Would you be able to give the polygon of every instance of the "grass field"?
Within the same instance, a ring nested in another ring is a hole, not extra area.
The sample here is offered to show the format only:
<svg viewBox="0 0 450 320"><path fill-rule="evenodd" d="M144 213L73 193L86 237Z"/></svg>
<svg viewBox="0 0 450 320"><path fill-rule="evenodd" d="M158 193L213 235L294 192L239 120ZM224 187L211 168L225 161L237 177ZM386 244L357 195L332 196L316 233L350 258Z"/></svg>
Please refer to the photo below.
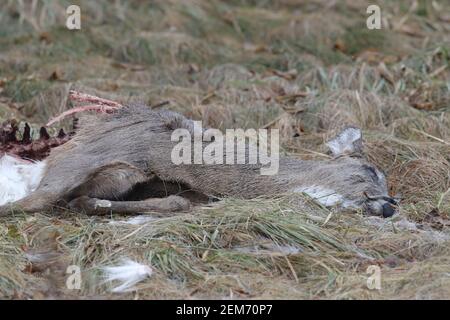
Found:
<svg viewBox="0 0 450 320"><path fill-rule="evenodd" d="M327 158L324 141L344 126L351 124L362 127L368 159L386 172L391 194L401 196L400 213L389 220L364 216L358 212L335 213L295 194L255 200L226 199L212 206L197 207L191 213L158 219L141 224L122 223L127 217L96 218L66 213L17 214L0 220L0 298L33 299L55 298L162 299L230 298L271 299L450 299L450 5L448 1L397 1L255 0L53 1L49 0L17 1L7 0L0 3L0 120L12 118L29 122L36 132L51 117L69 108L68 91L74 89L124 103L136 101L154 104L169 100L167 108L178 111L213 128L280 128L283 152L305 159ZM115 284L103 281L102 267L116 265L124 256L153 267L153 275L138 284L135 291L120 294L110 292ZM72 3L81 5L82 30L68 30L65 26L65 8ZM367 30L366 9L369 4L380 5L383 24L382 30ZM66 286L68 265L80 266L82 274L82 290L69 290ZM377 265L381 270L381 290L367 288L367 267Z"/></svg>

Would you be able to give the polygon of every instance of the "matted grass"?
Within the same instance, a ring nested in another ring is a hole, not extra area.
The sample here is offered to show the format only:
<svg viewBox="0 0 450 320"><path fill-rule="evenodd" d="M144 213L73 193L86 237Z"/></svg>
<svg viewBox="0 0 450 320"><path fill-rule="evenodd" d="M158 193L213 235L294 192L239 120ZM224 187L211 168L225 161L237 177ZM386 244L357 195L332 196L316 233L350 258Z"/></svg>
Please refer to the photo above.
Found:
<svg viewBox="0 0 450 320"><path fill-rule="evenodd" d="M322 159L327 157L323 142L346 124L358 125L363 129L366 153L370 161L386 172L391 193L402 198L399 215L387 220L364 216L359 212L334 212L316 205L300 195L285 195L275 199L226 199L212 206L198 207L188 214L155 219L139 225L124 223L128 217L95 218L63 212L50 212L31 215L19 214L0 220L0 298L110 298L171 299L175 298L406 299L450 299L450 95L450 40L449 5L444 1L378 1L385 21L384 29L375 32L365 29L365 10L369 2L289 1L178 1L104 1L78 1L83 13L82 31L71 31L64 29L64 10L68 1L37 1L34 8L25 1L5 1L0 4L0 118L5 119L12 117L31 122L35 128L68 108L67 92L74 89L123 102L142 101L151 105L168 100L170 108L218 129L271 127L280 129L284 152L306 159ZM124 256L153 267L154 275L138 284L136 290L122 294L110 293L114 283L104 283L102 268L119 262ZM79 266L82 273L82 290L67 290L67 268L70 264ZM381 267L381 291L367 288L367 267L372 265Z"/></svg>

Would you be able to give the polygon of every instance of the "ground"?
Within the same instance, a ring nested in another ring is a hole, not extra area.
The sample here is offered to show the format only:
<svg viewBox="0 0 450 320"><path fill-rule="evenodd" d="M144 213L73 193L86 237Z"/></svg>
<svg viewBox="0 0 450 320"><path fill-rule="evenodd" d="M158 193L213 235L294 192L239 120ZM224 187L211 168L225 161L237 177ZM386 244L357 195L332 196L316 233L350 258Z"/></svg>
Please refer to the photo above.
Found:
<svg viewBox="0 0 450 320"><path fill-rule="evenodd" d="M193 212L134 224L119 222L128 218L119 216L96 218L68 213L46 212L32 215L18 214L0 220L0 297L21 299L64 298L156 299L193 298L377 299L450 299L450 4L446 1L364 1L290 0L258 1L246 0L64 1L3 1L0 5L0 118L27 121L37 130L50 118L70 107L67 98L70 88L125 103L139 101L154 105L168 100L166 107L203 122L205 127L230 128L280 128L284 152L305 159L323 159L327 157L323 142L346 124L362 127L367 157L387 174L390 193L402 197L399 214L387 220L365 216L360 212L337 213L314 204L302 196L287 195L279 198L250 200L228 199L214 205L195 208ZM117 264L124 256L152 267L153 274L127 293L111 293L114 284L103 280L102 267ZM81 5L82 30L68 30L65 26L65 8L72 3ZM379 4L383 24L381 30L369 30L366 26L368 4ZM81 290L70 290L66 284L69 265L79 266L81 273ZM381 278L381 289L371 289L367 282L373 271L369 266L379 266ZM52 131L68 125L68 121L53 126Z"/></svg>

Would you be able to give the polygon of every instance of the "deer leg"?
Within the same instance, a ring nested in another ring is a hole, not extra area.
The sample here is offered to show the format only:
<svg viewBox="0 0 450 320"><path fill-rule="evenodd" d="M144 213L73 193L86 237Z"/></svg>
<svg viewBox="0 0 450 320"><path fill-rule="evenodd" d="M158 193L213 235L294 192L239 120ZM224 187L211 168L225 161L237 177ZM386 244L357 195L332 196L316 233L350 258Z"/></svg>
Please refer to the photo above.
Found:
<svg viewBox="0 0 450 320"><path fill-rule="evenodd" d="M56 201L57 195L49 193L40 192L36 192L31 195L12 203L8 203L0 206L0 217L8 216L15 211L22 212L30 213L50 210L52 207L52 202Z"/></svg>
<svg viewBox="0 0 450 320"><path fill-rule="evenodd" d="M137 184L144 182L152 178L146 174L146 173L134 166L128 163L120 161L116 161L96 169L77 187L70 191L70 192L66 198L67 201L83 196L87 196L93 198L97 198L113 200L118 200L133 188Z"/></svg>
<svg viewBox="0 0 450 320"><path fill-rule="evenodd" d="M190 209L190 202L183 198L175 195L164 198L150 198L140 201L124 201L123 198L126 193L132 191L137 184L154 180L139 169L127 163L119 162L115 162L96 171L82 184L77 188L71 192L69 200L69 208L75 211L83 211L90 215L105 215L110 213L131 214L146 212L157 212L164 213L186 211Z"/></svg>
<svg viewBox="0 0 450 320"><path fill-rule="evenodd" d="M69 202L69 208L77 212L83 212L89 215L105 215L113 213L122 214L154 213L167 213L189 211L191 206L190 201L179 196L173 195L165 198L152 198L140 201L117 201L103 200L86 196L79 197Z"/></svg>
<svg viewBox="0 0 450 320"><path fill-rule="evenodd" d="M147 181L150 177L143 171L128 163L120 161L114 161L106 165L100 166L87 173L73 190L66 191L66 183L74 179L67 179L67 181L57 181L61 183L47 183L43 180L37 190L28 196L15 202L0 207L0 217L9 215L13 211L21 211L31 213L51 210L58 202L67 203L76 198L83 196L88 196L92 198L112 199L117 200L133 188L136 184ZM45 174L51 176L58 173L50 170Z"/></svg>

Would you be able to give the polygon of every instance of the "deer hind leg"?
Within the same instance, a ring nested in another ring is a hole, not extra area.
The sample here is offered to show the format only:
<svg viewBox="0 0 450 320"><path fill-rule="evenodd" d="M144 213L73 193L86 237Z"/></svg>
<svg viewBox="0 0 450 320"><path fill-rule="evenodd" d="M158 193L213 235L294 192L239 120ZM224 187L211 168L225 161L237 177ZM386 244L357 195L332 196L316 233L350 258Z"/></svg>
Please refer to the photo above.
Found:
<svg viewBox="0 0 450 320"><path fill-rule="evenodd" d="M36 191L31 194L17 201L12 203L8 203L0 207L0 217L9 215L15 211L20 211L28 213L41 212L47 211L52 209L52 205L58 197L58 193L53 193L41 191Z"/></svg>
<svg viewBox="0 0 450 320"><path fill-rule="evenodd" d="M74 211L80 211L90 215L105 215L110 213L127 214L131 214L152 212L165 213L187 211L190 209L190 201L179 196L171 195L165 198L151 198L139 201L122 201L126 194L134 189L136 185L151 181L155 181L155 177L149 177L141 170L129 164L122 162L116 162L103 167L91 174L85 182L71 192L68 207Z"/></svg>
<svg viewBox="0 0 450 320"><path fill-rule="evenodd" d="M126 162L120 161L116 161L100 167L92 171L81 184L68 193L65 199L68 202L76 198L83 196L87 196L93 198L98 198L112 200L117 200L123 197L136 185L151 179L144 171Z"/></svg>
<svg viewBox="0 0 450 320"><path fill-rule="evenodd" d="M113 213L122 214L131 214L150 213L159 217L159 213L171 213L189 211L191 206L190 201L179 196L172 195L165 198L152 198L140 201L113 201L87 197L89 196L82 196L72 200L69 204L69 208L78 212L83 212L89 215L105 215Z"/></svg>

